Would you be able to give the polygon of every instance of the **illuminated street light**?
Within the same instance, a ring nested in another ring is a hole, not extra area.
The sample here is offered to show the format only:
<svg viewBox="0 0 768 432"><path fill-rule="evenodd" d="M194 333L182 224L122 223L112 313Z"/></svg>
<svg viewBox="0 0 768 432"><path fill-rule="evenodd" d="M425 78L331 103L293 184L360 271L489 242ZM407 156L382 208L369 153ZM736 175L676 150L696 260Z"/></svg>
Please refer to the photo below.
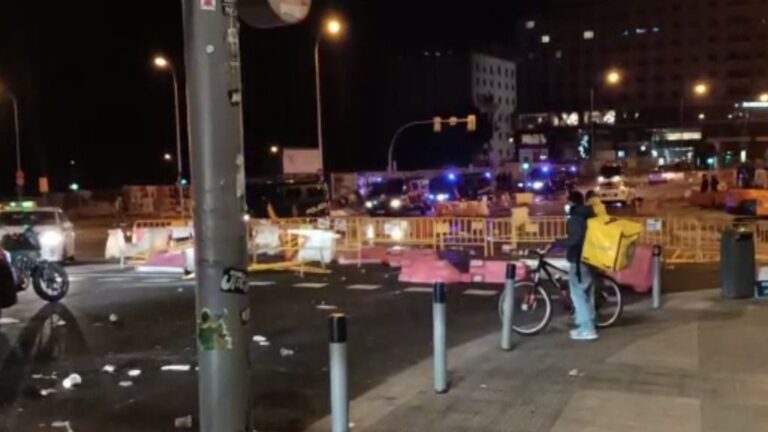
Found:
<svg viewBox="0 0 768 432"><path fill-rule="evenodd" d="M709 92L709 86L705 83L698 83L694 85L693 89L694 95L701 97L706 96Z"/></svg>
<svg viewBox="0 0 768 432"><path fill-rule="evenodd" d="M274 145L270 147L270 153L274 155L276 155L280 152L280 148L278 146Z"/></svg>
<svg viewBox="0 0 768 432"><path fill-rule="evenodd" d="M19 105L18 100L15 95L2 85L0 85L0 95L5 94L11 100L13 108L15 133L16 157L16 171L17 193L19 200L21 200L23 193L23 182L24 174L21 165L21 152L20 137L19 114Z"/></svg>
<svg viewBox="0 0 768 432"><path fill-rule="evenodd" d="M704 113L701 113L698 115L698 119L702 121L706 119L706 115Z"/></svg>
<svg viewBox="0 0 768 432"><path fill-rule="evenodd" d="M611 86L615 86L621 83L622 79L622 75L621 74L618 70L612 69L613 70L609 70L606 76L605 80L607 84Z"/></svg>
<svg viewBox="0 0 768 432"><path fill-rule="evenodd" d="M169 153L165 153L163 157L164 160L169 162L172 161L172 155Z"/></svg>
<svg viewBox="0 0 768 432"><path fill-rule="evenodd" d="M324 170L323 145L322 110L321 83L320 60L320 54L319 49L321 40L324 34L336 40L344 30L344 23L339 17L330 17L325 20L321 30L317 35L314 52L315 68L316 105L317 125L317 130L318 150L320 154L320 164L321 170Z"/></svg>
<svg viewBox="0 0 768 432"><path fill-rule="evenodd" d="M762 93L761 95L760 93L759 100L761 102L768 103L768 93Z"/></svg>
<svg viewBox="0 0 768 432"><path fill-rule="evenodd" d="M154 65L159 68L162 69L168 68L170 65L170 63L165 57L161 56L156 56L154 59Z"/></svg>

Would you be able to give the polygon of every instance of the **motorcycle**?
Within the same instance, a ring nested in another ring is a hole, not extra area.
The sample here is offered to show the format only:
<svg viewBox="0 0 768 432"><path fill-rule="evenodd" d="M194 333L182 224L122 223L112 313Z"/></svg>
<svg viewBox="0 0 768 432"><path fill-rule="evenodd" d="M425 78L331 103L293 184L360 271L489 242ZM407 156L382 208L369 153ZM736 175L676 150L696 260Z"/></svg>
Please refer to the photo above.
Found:
<svg viewBox="0 0 768 432"><path fill-rule="evenodd" d="M21 233L9 234L4 235L0 241L0 259L4 260L9 264L13 274L14 282L17 291L24 291L31 285L36 294L44 300L53 303L57 302L64 298L68 292L70 283L67 272L60 264L44 260L41 255L41 248L37 233L30 228Z"/></svg>

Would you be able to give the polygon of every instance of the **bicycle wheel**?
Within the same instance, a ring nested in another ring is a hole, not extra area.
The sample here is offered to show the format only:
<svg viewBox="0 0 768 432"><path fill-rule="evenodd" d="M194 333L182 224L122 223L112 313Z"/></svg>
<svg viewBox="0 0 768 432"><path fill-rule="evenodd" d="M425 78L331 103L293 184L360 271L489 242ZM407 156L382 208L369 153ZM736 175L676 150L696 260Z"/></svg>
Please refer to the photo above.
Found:
<svg viewBox="0 0 768 432"><path fill-rule="evenodd" d="M623 298L618 284L610 278L604 275L598 275L595 280L595 312L596 316L595 323L597 327L602 328L612 326L620 318L623 311Z"/></svg>
<svg viewBox="0 0 768 432"><path fill-rule="evenodd" d="M540 332L547 327L552 317L552 306L550 297L544 288L531 282L526 282L516 283L514 305L515 307L513 319L513 330L519 334L527 336L534 335ZM498 307L500 319L503 317L504 290L499 297Z"/></svg>

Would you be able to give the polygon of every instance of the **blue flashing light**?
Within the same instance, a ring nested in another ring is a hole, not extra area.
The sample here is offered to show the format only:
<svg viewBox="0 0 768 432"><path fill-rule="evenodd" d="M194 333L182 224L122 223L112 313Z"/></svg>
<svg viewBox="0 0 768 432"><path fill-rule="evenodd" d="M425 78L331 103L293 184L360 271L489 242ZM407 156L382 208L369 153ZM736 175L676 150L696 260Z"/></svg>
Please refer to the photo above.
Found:
<svg viewBox="0 0 768 432"><path fill-rule="evenodd" d="M484 174L485 178L490 179L492 179L492 174L491 172L487 172Z"/></svg>
<svg viewBox="0 0 768 432"><path fill-rule="evenodd" d="M453 182L457 180L456 174L452 173L448 173L446 177L447 177L447 180Z"/></svg>
<svg viewBox="0 0 768 432"><path fill-rule="evenodd" d="M569 169L571 173L577 173L577 167L575 166L571 166Z"/></svg>
<svg viewBox="0 0 768 432"><path fill-rule="evenodd" d="M523 164L523 170L527 171L530 170L530 163L526 162L524 163Z"/></svg>
<svg viewBox="0 0 768 432"><path fill-rule="evenodd" d="M542 167L542 172L545 173L549 173L551 169L551 167L547 165L546 165Z"/></svg>

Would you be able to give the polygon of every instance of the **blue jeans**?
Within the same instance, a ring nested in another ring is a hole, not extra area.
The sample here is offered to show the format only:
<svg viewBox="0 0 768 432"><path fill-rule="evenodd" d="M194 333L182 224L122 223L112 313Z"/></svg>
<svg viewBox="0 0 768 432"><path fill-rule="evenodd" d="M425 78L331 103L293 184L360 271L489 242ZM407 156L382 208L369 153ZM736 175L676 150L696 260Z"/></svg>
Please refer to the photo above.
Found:
<svg viewBox="0 0 768 432"><path fill-rule="evenodd" d="M587 290L591 288L592 278L592 274L589 267L580 262L578 263L571 263L568 274L570 289L570 295L575 311L574 317L575 323L579 330L586 331L595 331L595 314L593 296L593 289L588 295ZM581 278L579 279L577 271L580 267Z"/></svg>

